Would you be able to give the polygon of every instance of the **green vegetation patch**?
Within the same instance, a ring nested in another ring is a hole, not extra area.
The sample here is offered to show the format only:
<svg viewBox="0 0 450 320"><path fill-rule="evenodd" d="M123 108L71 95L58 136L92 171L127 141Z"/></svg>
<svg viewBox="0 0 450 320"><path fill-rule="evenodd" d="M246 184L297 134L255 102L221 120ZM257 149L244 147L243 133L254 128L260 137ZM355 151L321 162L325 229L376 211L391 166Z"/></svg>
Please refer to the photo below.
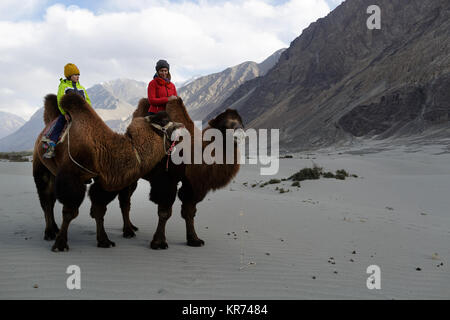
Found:
<svg viewBox="0 0 450 320"><path fill-rule="evenodd" d="M315 180L319 179L322 173L322 168L315 165L314 166L313 168L306 168L302 169L298 172L288 178L289 180L298 181L311 180Z"/></svg>
<svg viewBox="0 0 450 320"><path fill-rule="evenodd" d="M16 162L27 162L30 161L26 158L24 157L32 156L33 152L31 151L24 151L22 152L0 152L0 159Z"/></svg>

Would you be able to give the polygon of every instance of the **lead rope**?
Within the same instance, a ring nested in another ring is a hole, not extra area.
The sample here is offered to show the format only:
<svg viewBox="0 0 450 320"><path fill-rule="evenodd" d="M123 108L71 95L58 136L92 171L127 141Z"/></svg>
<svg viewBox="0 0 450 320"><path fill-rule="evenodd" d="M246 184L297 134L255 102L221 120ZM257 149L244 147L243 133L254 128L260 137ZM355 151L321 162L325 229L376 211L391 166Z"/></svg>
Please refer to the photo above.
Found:
<svg viewBox="0 0 450 320"><path fill-rule="evenodd" d="M75 162L75 164L89 173L94 174L92 175L98 176L98 174L86 168L80 164L74 159L73 158L70 151L70 132L71 122L67 130L68 148L68 153L69 157L74 164Z"/></svg>
<svg viewBox="0 0 450 320"><path fill-rule="evenodd" d="M160 126L156 124L152 124L153 126L163 132L164 136L163 143L163 147L167 156L166 165L165 170L168 171L168 167L169 161L171 155L175 150L175 145L177 141L178 136L178 132L175 138L172 142L168 150L166 150L166 139L170 141L171 141L169 137L168 138L167 129L168 127L174 123L170 122L168 124L163 127Z"/></svg>
<svg viewBox="0 0 450 320"><path fill-rule="evenodd" d="M174 140L171 145L168 151L167 152L166 170L167 172L168 170L169 159L172 153L175 149L175 146L176 140Z"/></svg>

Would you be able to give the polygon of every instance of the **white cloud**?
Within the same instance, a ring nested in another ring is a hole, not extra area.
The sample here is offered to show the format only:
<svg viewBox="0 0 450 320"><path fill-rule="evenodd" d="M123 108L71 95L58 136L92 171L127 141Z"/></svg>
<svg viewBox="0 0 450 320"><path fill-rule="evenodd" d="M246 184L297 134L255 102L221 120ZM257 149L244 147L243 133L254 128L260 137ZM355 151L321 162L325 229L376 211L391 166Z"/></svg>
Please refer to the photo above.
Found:
<svg viewBox="0 0 450 320"><path fill-rule="evenodd" d="M330 12L325 0L292 0L278 6L262 0L218 2L206 1L173 3L157 1L134 0L130 1L105 1L104 11L95 13L89 10L72 6L54 5L48 8L42 21L0 21L0 66L2 73L0 88L8 88L9 91L0 90L0 110L15 113L27 118L42 105L42 99L47 93L56 91L65 63L70 62L77 64L81 72L81 82L86 88L100 82L123 77L146 81L152 78L156 61L161 58L167 59L171 65L173 81L181 81L195 75L215 72L248 60L261 61L275 51L288 45L307 25ZM14 100L14 111L10 108Z"/></svg>

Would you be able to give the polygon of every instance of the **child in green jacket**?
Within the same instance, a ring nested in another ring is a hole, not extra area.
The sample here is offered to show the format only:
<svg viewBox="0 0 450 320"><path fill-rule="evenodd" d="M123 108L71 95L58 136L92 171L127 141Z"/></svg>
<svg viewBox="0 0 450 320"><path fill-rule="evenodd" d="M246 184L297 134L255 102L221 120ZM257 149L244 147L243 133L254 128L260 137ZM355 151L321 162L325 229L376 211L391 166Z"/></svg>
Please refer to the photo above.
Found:
<svg viewBox="0 0 450 320"><path fill-rule="evenodd" d="M75 93L81 96L90 104L91 103L85 88L79 83L80 72L76 65L69 63L64 67L64 74L66 79L61 78L58 90L57 97L58 107L61 113L58 118L53 128L49 138L48 147L47 151L42 155L46 158L50 158L54 157L54 151L56 144L63 129L66 123L66 121L70 121L70 117L60 105L60 101L64 94L69 93Z"/></svg>

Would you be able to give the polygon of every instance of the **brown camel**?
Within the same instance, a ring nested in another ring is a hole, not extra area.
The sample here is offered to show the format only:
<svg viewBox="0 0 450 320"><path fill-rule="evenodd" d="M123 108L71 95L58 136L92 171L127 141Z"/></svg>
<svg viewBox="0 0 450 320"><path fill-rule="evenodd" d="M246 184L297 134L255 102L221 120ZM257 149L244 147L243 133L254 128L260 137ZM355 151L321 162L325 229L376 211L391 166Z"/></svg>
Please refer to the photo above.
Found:
<svg viewBox="0 0 450 320"><path fill-rule="evenodd" d="M68 250L67 239L67 233L70 222L78 215L78 209L84 199L86 188L85 184L94 179L94 189L98 186L106 190L121 190L130 185L153 168L165 155L166 148L163 144L163 134L152 126L166 126L167 133L171 134L180 124L170 122L168 115L163 113L151 117L133 119L125 134L119 134L112 131L102 120L85 100L76 94L67 94L61 100L62 107L70 114L72 120L66 136L63 142L57 145L54 158L48 159L43 157L44 150L41 141L45 129L41 132L36 140L33 157L33 174L41 205L45 215L46 224L45 235L46 240L56 240L52 248L53 252ZM102 210L91 210L91 216L96 220L97 228L97 241L99 247L108 247L116 245L109 240L104 228ZM45 97L44 104L44 121L47 127L59 114L56 95L50 94ZM63 203L61 230L55 223L53 210L56 199ZM127 225L133 227L128 219Z"/></svg>
<svg viewBox="0 0 450 320"><path fill-rule="evenodd" d="M225 187L235 176L239 169L238 159L239 155L236 141L234 141L234 164L184 164L176 165L169 160L169 170L166 170L167 156L147 175L143 177L151 183L150 200L158 205L158 213L159 219L158 226L150 245L151 249L164 249L168 248L165 235L165 226L172 213L172 207L176 198L178 181L183 183L178 193L178 197L182 201L181 214L185 221L187 242L188 246L204 246L204 241L197 236L194 225L194 220L197 203L203 200L209 191ZM207 127L201 133L189 116L181 98L167 103L166 110L172 120L182 123L191 134L191 145L193 149L194 130L197 130L197 136L201 137L208 128L215 128L220 130L225 138L225 129L243 129L242 120L236 110L228 109L209 122ZM119 198L123 216L128 218L130 198L137 186L133 185L121 191ZM148 99L142 99L133 115L135 118L143 116L148 108ZM128 234L123 236L133 236L134 232L127 227ZM211 142L202 142L203 150ZM112 201L115 196L108 198ZM224 148L227 143L223 142ZM128 207L128 211L123 209Z"/></svg>

